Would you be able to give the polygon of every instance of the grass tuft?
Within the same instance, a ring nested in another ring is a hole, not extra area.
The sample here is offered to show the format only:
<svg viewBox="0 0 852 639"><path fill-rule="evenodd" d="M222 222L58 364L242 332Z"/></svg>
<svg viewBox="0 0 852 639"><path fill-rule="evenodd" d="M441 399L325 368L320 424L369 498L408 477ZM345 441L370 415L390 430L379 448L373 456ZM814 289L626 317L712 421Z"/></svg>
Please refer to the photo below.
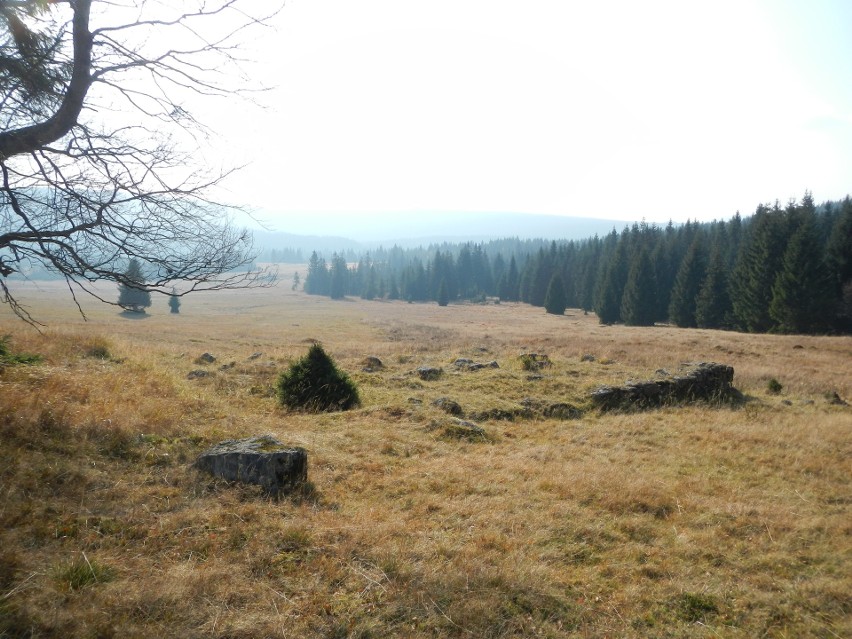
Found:
<svg viewBox="0 0 852 639"><path fill-rule="evenodd" d="M60 587L71 591L75 591L96 583L106 583L114 579L116 574L113 568L90 559L82 552L80 557L58 565L54 571L54 578Z"/></svg>

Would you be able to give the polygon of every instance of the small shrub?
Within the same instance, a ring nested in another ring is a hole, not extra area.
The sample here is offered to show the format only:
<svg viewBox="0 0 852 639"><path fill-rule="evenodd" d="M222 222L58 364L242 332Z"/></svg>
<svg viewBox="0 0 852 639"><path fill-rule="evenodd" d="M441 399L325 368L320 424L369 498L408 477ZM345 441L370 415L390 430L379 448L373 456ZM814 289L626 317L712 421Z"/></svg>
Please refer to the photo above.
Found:
<svg viewBox="0 0 852 639"><path fill-rule="evenodd" d="M313 344L306 356L289 366L289 370L280 375L277 386L278 398L281 404L291 409L312 412L330 412L350 409L360 405L360 400L356 386L346 374L337 369L332 359L326 354L321 345Z"/></svg>
<svg viewBox="0 0 852 639"><path fill-rule="evenodd" d="M776 378L771 378L767 383L767 391L771 394L778 394L783 390L783 386Z"/></svg>
<svg viewBox="0 0 852 639"><path fill-rule="evenodd" d="M553 365L547 354L529 353L525 353L520 356L520 360L523 371L537 371Z"/></svg>

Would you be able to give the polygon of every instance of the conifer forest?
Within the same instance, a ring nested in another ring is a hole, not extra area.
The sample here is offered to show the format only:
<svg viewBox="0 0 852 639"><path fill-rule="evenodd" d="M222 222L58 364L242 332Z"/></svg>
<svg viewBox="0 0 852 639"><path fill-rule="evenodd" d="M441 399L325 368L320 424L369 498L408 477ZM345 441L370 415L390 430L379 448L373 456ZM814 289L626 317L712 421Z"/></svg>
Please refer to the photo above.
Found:
<svg viewBox="0 0 852 639"><path fill-rule="evenodd" d="M334 254L329 261L315 251L311 256L304 285L305 292L340 299L348 295L369 299L401 299L411 301L502 301L527 303L560 314L568 307L594 311L602 324L622 323L641 327L665 321L680 327L718 328L754 332L805 333L849 333L852 329L852 198L816 205L810 192L799 201L759 205L752 216L736 215L726 221L661 226L640 223L580 241L506 239L482 243L444 244L421 249L381 248L350 263L343 254Z"/></svg>

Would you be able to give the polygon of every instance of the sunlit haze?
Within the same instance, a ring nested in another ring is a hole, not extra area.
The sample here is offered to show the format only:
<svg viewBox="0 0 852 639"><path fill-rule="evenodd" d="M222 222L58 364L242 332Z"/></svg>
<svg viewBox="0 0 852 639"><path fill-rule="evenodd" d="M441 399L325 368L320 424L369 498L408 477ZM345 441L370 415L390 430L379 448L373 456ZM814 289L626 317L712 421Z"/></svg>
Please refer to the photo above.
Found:
<svg viewBox="0 0 852 639"><path fill-rule="evenodd" d="M261 109L237 101L207 115L212 127L223 136L214 143L229 163L248 166L229 182L229 199L260 208L259 215L278 230L334 234L346 229L329 227L345 213L363 230L379 212L417 219L432 212L506 212L652 221L727 218L736 212L751 213L759 202L799 198L807 188L818 201L841 198L852 189L852 4L846 0L797 2L780 0L606 2L445 0L425 2L326 0L292 0L249 48L251 74L271 90L258 96Z"/></svg>

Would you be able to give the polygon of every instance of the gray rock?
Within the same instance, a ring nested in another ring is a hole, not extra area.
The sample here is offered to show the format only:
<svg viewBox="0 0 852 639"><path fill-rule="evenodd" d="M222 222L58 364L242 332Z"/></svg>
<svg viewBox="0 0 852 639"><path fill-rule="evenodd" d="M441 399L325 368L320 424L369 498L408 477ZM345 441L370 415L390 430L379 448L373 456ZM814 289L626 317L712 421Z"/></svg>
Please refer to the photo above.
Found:
<svg viewBox="0 0 852 639"><path fill-rule="evenodd" d="M480 370L486 368L499 368L499 365L495 360L487 363L476 362L470 359L462 358L454 360L453 365L458 369L467 370L471 371Z"/></svg>
<svg viewBox="0 0 852 639"><path fill-rule="evenodd" d="M377 357L373 356L367 356L361 363L363 372L374 372L380 370L384 368L383 362Z"/></svg>
<svg viewBox="0 0 852 639"><path fill-rule="evenodd" d="M446 397L440 397L432 402L432 405L437 407L454 416L462 416L464 412L460 404L459 404L453 400Z"/></svg>
<svg viewBox="0 0 852 639"><path fill-rule="evenodd" d="M580 361L583 362L592 362L596 361L596 357L594 355L590 354L585 354L581 356Z"/></svg>
<svg viewBox="0 0 852 639"><path fill-rule="evenodd" d="M226 480L260 485L267 493L276 494L292 490L307 480L307 452L302 448L289 448L272 436L266 435L237 440L225 440L201 454L193 464L196 468Z"/></svg>
<svg viewBox="0 0 852 639"><path fill-rule="evenodd" d="M430 367L423 366L417 369L417 373L421 380L428 381L434 381L438 379L442 376L444 372L442 368Z"/></svg>
<svg viewBox="0 0 852 639"><path fill-rule="evenodd" d="M195 360L195 364L210 364L216 362L216 357L209 353L210 352L205 352Z"/></svg>
<svg viewBox="0 0 852 639"><path fill-rule="evenodd" d="M444 436L455 439L461 439L469 441L485 441L488 437L486 431L480 426L472 422L459 419L455 419L452 423L445 426L443 430Z"/></svg>
<svg viewBox="0 0 852 639"><path fill-rule="evenodd" d="M260 358L263 354L262 352L255 352L246 359L251 360L255 360Z"/></svg>
<svg viewBox="0 0 852 639"><path fill-rule="evenodd" d="M582 418L583 414L581 410L567 403L555 403L545 408L543 412L544 416L546 417L565 420L572 419L578 419Z"/></svg>
<svg viewBox="0 0 852 639"><path fill-rule="evenodd" d="M211 373L208 371L198 369L200 370L196 370L190 371L187 375L187 379L190 380L205 378L211 376Z"/></svg>

